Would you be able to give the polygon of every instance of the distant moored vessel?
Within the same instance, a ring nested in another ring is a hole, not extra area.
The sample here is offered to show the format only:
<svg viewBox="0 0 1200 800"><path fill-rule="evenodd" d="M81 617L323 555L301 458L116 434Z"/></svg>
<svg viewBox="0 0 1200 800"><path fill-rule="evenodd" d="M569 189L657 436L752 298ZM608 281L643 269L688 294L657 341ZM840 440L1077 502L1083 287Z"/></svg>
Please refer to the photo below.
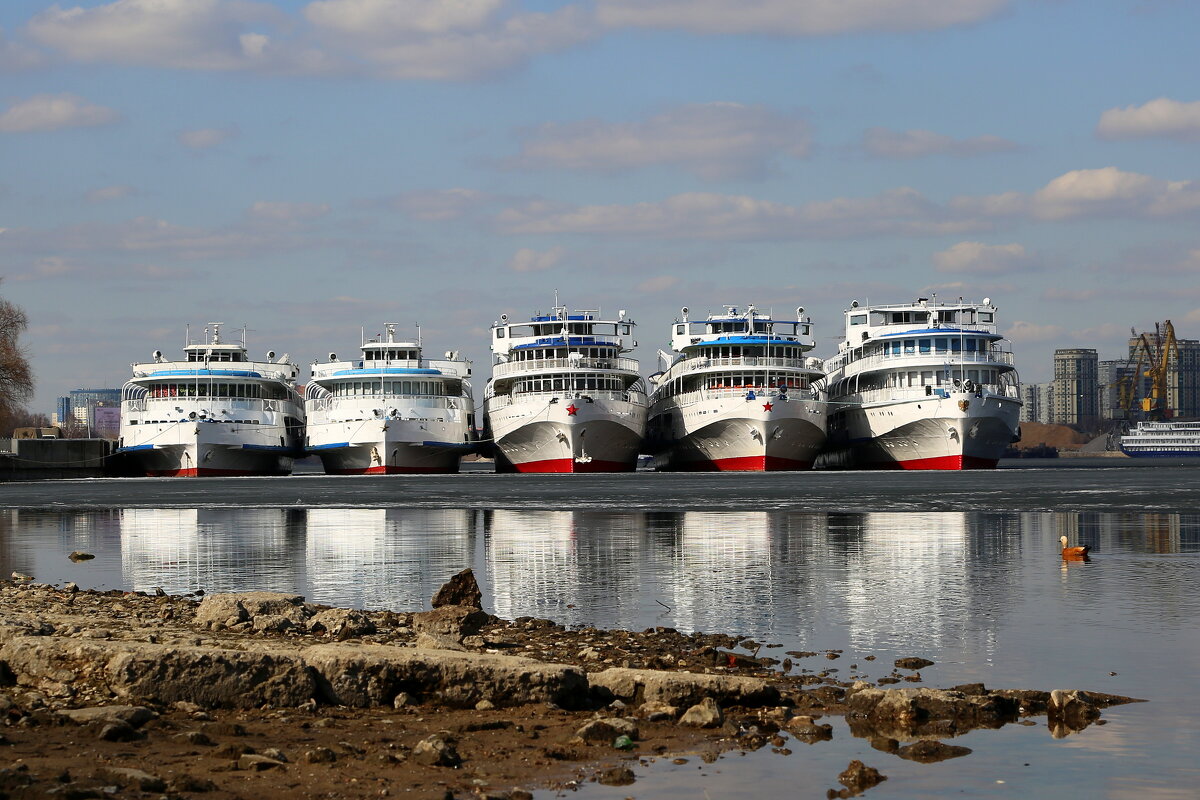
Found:
<svg viewBox="0 0 1200 800"><path fill-rule="evenodd" d="M1186 457L1200 457L1200 421L1142 421L1121 438L1120 448L1122 452L1131 457L1161 457L1165 458Z"/></svg>
<svg viewBox="0 0 1200 800"><path fill-rule="evenodd" d="M688 321L688 308L672 326L671 345L674 355L659 351L660 362L665 370L650 377L653 386L646 448L654 455L656 468L670 470L723 471L803 470L811 468L826 438L826 408L812 386L821 377L820 360L806 355L814 346L811 320L803 317L803 308L798 308L796 319L777 319L750 306L742 313L733 305L701 322Z"/></svg>
<svg viewBox="0 0 1200 800"><path fill-rule="evenodd" d="M537 314L526 322L510 322L505 314L492 327L493 373L485 391L486 431L493 441L497 472L614 472L635 470L645 430L647 398L636 360L624 356L634 345L632 334L635 323L621 310L616 319L603 319L598 311L578 311L568 314L566 306L556 306L550 314Z"/></svg>
<svg viewBox="0 0 1200 800"><path fill-rule="evenodd" d="M301 455L304 414L296 388L297 366L289 361L286 353L277 359L272 350L263 361L251 361L247 354L244 328L239 342L223 342L219 323L209 323L203 341L193 342L187 335L183 361L167 361L160 351L155 351L152 362L133 364L133 378L123 386L119 455L133 472L151 476L290 475L294 457Z"/></svg>
<svg viewBox="0 0 1200 800"><path fill-rule="evenodd" d="M387 323L383 334L361 344L361 360L341 361L331 352L328 362L312 364L312 379L305 389L307 451L319 455L328 474L457 473L462 456L474 450L474 413L469 362L453 350L440 360L424 359L420 341L396 341L396 323Z"/></svg>
<svg viewBox="0 0 1200 800"><path fill-rule="evenodd" d="M826 389L831 404L828 451L822 458L826 467L956 470L995 467L1005 448L1018 436L1019 386L1012 353L1002 346L1003 338L996 330L996 309L986 297L982 303L937 303L936 297L905 304L861 306L855 301L845 313L846 336L837 355L825 361Z"/></svg>

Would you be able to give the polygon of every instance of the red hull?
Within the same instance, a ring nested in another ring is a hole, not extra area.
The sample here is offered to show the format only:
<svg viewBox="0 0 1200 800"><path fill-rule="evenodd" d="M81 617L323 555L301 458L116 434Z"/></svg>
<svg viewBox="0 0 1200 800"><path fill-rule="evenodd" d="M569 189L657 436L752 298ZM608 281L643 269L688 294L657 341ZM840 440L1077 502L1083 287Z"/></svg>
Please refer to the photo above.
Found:
<svg viewBox="0 0 1200 800"><path fill-rule="evenodd" d="M776 471L803 471L811 469L812 463L772 456L764 456L749 456L710 460L703 460L686 462L671 468L683 471L732 471L753 472Z"/></svg>
<svg viewBox="0 0 1200 800"><path fill-rule="evenodd" d="M363 469L351 469L327 470L328 474L347 475L373 475L396 474L454 474L458 472L457 466L452 469L433 467L375 466Z"/></svg>
<svg viewBox="0 0 1200 800"><path fill-rule="evenodd" d="M635 470L637 464L619 462L594 460L589 462L577 462L569 457L561 459L552 459L513 464L511 469L518 473L598 473L631 472Z"/></svg>
<svg viewBox="0 0 1200 800"><path fill-rule="evenodd" d="M187 468L177 470L147 471L146 476L151 477L240 477L286 475L288 473L271 473L241 470L230 470L207 468Z"/></svg>
<svg viewBox="0 0 1200 800"><path fill-rule="evenodd" d="M998 460L959 455L919 459L915 459L903 461L875 462L866 466L872 469L933 470L955 471L983 469L993 469L997 466Z"/></svg>

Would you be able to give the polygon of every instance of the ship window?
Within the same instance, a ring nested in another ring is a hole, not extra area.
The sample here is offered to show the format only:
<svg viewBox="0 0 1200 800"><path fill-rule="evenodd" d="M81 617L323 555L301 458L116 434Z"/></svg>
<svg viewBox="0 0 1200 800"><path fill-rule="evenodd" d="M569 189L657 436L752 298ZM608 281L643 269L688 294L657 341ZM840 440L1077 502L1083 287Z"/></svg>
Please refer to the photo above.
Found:
<svg viewBox="0 0 1200 800"><path fill-rule="evenodd" d="M993 322L993 312L979 312L978 316L981 323L988 323Z"/></svg>
<svg viewBox="0 0 1200 800"><path fill-rule="evenodd" d="M976 351L977 347L977 341L974 339L965 339L965 350L968 352L972 352Z"/></svg>
<svg viewBox="0 0 1200 800"><path fill-rule="evenodd" d="M859 325L866 324L868 318L866 314L851 315L851 325Z"/></svg>
<svg viewBox="0 0 1200 800"><path fill-rule="evenodd" d="M933 385L933 381L934 373L931 371L923 371L921 374L921 381L923 386L929 386Z"/></svg>
<svg viewBox="0 0 1200 800"><path fill-rule="evenodd" d="M892 341L890 344L890 350L891 354L896 355L901 355L901 341Z"/></svg>
<svg viewBox="0 0 1200 800"><path fill-rule="evenodd" d="M931 348L931 339L919 339L919 353L929 353Z"/></svg>
<svg viewBox="0 0 1200 800"><path fill-rule="evenodd" d="M412 385L411 381L402 381L401 385L402 387L402 393L406 395L412 394Z"/></svg>
<svg viewBox="0 0 1200 800"><path fill-rule="evenodd" d="M948 348L947 345L947 339L940 338L935 340L935 347L938 352L946 352Z"/></svg>
<svg viewBox="0 0 1200 800"><path fill-rule="evenodd" d="M555 378L552 383L552 387L554 391L562 391L564 388L564 382L562 378Z"/></svg>
<svg viewBox="0 0 1200 800"><path fill-rule="evenodd" d="M500 339L505 338L506 332L506 328L496 328L496 334L495 338Z"/></svg>
<svg viewBox="0 0 1200 800"><path fill-rule="evenodd" d="M906 339L902 341L905 354L910 354L915 352L915 340Z"/></svg>

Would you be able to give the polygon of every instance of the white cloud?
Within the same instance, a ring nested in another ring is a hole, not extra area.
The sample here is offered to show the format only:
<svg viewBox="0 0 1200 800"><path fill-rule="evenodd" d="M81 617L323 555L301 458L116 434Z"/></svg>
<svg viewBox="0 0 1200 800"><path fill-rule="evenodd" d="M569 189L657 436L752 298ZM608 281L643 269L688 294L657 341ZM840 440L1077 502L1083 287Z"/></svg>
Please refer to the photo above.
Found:
<svg viewBox="0 0 1200 800"><path fill-rule="evenodd" d="M232 128L226 129L204 128L181 131L176 137L178 142L184 146L196 150L205 150L213 148L224 142L237 137L237 130Z"/></svg>
<svg viewBox="0 0 1200 800"><path fill-rule="evenodd" d="M337 32L385 41L412 34L439 34L457 31L476 31L486 28L506 6L505 0L316 0L304 8L304 16L315 25Z"/></svg>
<svg viewBox="0 0 1200 800"><path fill-rule="evenodd" d="M590 14L580 7L568 5L548 13L525 13L514 11L507 0L319 0L307 6L303 12L318 36L335 51L367 63L370 73L393 79L461 80L492 75L496 72L520 66L533 56L560 50L594 38L598 32Z"/></svg>
<svg viewBox="0 0 1200 800"><path fill-rule="evenodd" d="M1010 6L1010 0L803 0L654 0L596 0L599 21L611 27L642 27L688 31L704 34L755 34L809 36L875 31L906 31L938 29L984 21Z"/></svg>
<svg viewBox="0 0 1200 800"><path fill-rule="evenodd" d="M1200 185L1193 181L1172 182L1137 173L1124 172L1114 167L1076 170L1056 178L1034 194L1032 200L1032 213L1038 218L1051 220L1090 216L1123 216L1146 217L1169 216L1200 209Z"/></svg>
<svg viewBox="0 0 1200 800"><path fill-rule="evenodd" d="M1012 342L1027 343L1033 343L1061 341L1066 330L1061 326L1053 324L1041 324L1018 320L1013 322L1004 335Z"/></svg>
<svg viewBox="0 0 1200 800"><path fill-rule="evenodd" d="M1195 181L1169 181L1142 174L1122 171L1113 166L1104 168L1075 170L1061 175L1031 194L1010 192L994 195L956 197L948 203L948 208L961 215L991 219L1022 218L1050 221L1083 218L1120 218L1135 219L1171 217L1200 211L1200 184Z"/></svg>
<svg viewBox="0 0 1200 800"><path fill-rule="evenodd" d="M491 201L491 197L479 191L465 188L452 188L447 190L416 191L403 194L391 201L393 206L415 218L427 221L441 221L457 219Z"/></svg>
<svg viewBox="0 0 1200 800"><path fill-rule="evenodd" d="M1096 129L1097 135L1105 139L1171 138L1186 141L1200 141L1200 101L1183 102L1164 97L1160 97L1143 105L1109 109L1103 112Z"/></svg>
<svg viewBox="0 0 1200 800"><path fill-rule="evenodd" d="M0 115L0 132L15 133L52 131L66 128L89 127L110 124L120 117L115 110L93 104L73 94L58 94L41 94L13 104Z"/></svg>
<svg viewBox="0 0 1200 800"><path fill-rule="evenodd" d="M1018 149L1018 144L997 136L985 135L963 139L955 139L949 136L925 130L894 131L886 128L876 127L867 130L864 135L863 148L871 155L882 158L907 159L936 155L970 156L1001 152L1009 152Z"/></svg>
<svg viewBox="0 0 1200 800"><path fill-rule="evenodd" d="M512 271L521 273L528 272L538 272L548 270L558 265L567 251L561 247L556 247L546 251L538 251L527 248L522 248L517 251L510 260L508 266Z"/></svg>
<svg viewBox="0 0 1200 800"><path fill-rule="evenodd" d="M794 206L747 196L706 193L682 193L660 202L623 205L564 207L536 201L505 209L495 219L501 230L511 233L585 233L674 238L725 239L772 239L835 238L877 235L944 235L979 229L987 224L972 219L956 219L911 188L901 188L866 198L843 198Z"/></svg>
<svg viewBox="0 0 1200 800"><path fill-rule="evenodd" d="M311 73L333 72L343 68L317 50L296 47L273 37L275 30L285 30L293 23L285 13L271 4L246 0L117 0L89 8L52 6L31 19L27 27L30 38L76 62L111 63L200 70L254 70L266 72Z"/></svg>
<svg viewBox="0 0 1200 800"><path fill-rule="evenodd" d="M136 194L135 188L127 185L114 185L90 190L86 193L85 198L89 203L102 203L122 199Z"/></svg>
<svg viewBox="0 0 1200 800"><path fill-rule="evenodd" d="M808 155L811 142L808 124L796 115L780 113L766 107L726 103L688 104L666 110L640 122L614 123L592 120L569 123L548 123L524 134L520 155L508 163L520 167L608 171L667 164L679 166L704 178L758 177L768 172L771 162L781 154L803 159Z"/></svg>
<svg viewBox="0 0 1200 800"><path fill-rule="evenodd" d="M1003 245L989 245L979 242L959 242L948 249L934 254L933 261L937 271L945 273L992 273L1003 274L1034 269L1038 266L1037 259L1027 252L1023 245L1015 243Z"/></svg>
<svg viewBox="0 0 1200 800"><path fill-rule="evenodd" d="M634 289L639 293L647 294L665 291L674 287L680 283L679 278L669 275L662 275L649 278L639 283Z"/></svg>

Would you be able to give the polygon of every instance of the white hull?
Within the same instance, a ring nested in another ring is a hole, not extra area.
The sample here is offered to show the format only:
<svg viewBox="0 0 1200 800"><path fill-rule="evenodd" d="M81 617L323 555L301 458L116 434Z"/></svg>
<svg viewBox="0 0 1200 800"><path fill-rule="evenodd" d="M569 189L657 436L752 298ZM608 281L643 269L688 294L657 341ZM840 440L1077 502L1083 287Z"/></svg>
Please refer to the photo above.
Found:
<svg viewBox="0 0 1200 800"><path fill-rule="evenodd" d="M664 470L741 471L805 470L811 468L826 440L826 415L824 403L792 397L784 400L773 393L748 401L744 395L706 399L679 408L671 398L652 406L649 445L655 456L655 468Z"/></svg>
<svg viewBox="0 0 1200 800"><path fill-rule="evenodd" d="M294 456L300 452L300 441L295 437L290 437L283 426L234 424L202 421L137 425L123 428L121 457L126 460L127 471L153 476L184 477L232 475L286 475L291 473Z"/></svg>
<svg viewBox="0 0 1200 800"><path fill-rule="evenodd" d="M323 422L310 420L307 431L308 450L320 457L327 473L334 474L453 473L458 471L461 457L475 450L470 441L464 414L458 421L378 420Z"/></svg>
<svg viewBox="0 0 1200 800"><path fill-rule="evenodd" d="M510 402L505 398L490 398L487 403L487 414L495 447L497 471L568 473L630 471L635 469L644 436L647 410L644 404L616 399L553 397L549 395L537 395Z"/></svg>
<svg viewBox="0 0 1200 800"><path fill-rule="evenodd" d="M919 469L954 470L992 468L1017 435L1020 403L1017 399L985 393L981 398L972 393L950 392L948 398L936 396L838 409L831 417L829 450L822 458L823 466L843 468Z"/></svg>

